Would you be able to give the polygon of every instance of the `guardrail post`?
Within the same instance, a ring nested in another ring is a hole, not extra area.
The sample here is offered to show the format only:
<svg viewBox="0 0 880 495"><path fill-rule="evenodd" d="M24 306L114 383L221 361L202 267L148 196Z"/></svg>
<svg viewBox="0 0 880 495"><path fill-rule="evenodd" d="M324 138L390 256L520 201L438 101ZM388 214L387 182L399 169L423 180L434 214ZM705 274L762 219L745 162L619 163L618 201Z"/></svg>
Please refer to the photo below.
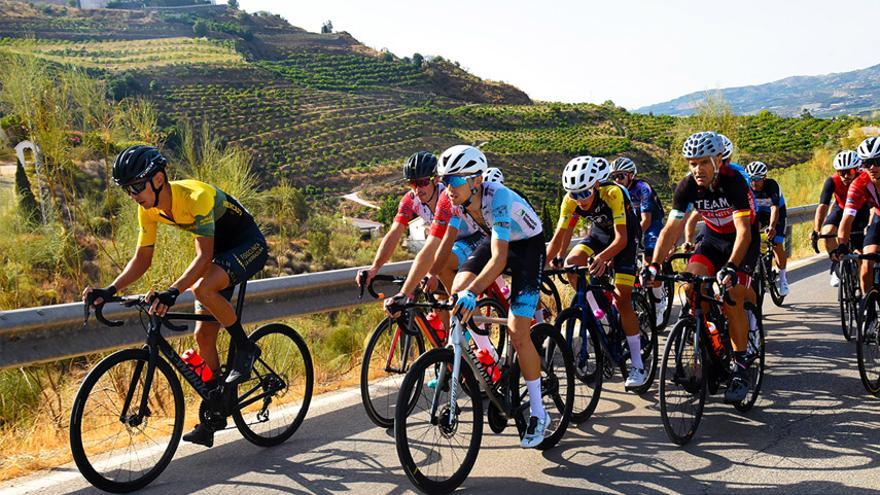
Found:
<svg viewBox="0 0 880 495"><path fill-rule="evenodd" d="M785 233L785 240L784 245L785 251L788 257L790 257L792 253L792 225L787 225Z"/></svg>

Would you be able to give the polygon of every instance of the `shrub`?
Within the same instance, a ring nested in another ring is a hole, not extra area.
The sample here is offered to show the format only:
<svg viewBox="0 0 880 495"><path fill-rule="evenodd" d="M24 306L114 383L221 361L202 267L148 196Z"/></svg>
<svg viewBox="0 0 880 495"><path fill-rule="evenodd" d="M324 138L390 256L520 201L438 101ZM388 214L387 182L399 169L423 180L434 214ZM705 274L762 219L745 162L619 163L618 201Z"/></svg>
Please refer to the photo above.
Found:
<svg viewBox="0 0 880 495"><path fill-rule="evenodd" d="M200 19L193 22L193 31L196 36L200 37L204 37L208 35L208 24L204 20Z"/></svg>

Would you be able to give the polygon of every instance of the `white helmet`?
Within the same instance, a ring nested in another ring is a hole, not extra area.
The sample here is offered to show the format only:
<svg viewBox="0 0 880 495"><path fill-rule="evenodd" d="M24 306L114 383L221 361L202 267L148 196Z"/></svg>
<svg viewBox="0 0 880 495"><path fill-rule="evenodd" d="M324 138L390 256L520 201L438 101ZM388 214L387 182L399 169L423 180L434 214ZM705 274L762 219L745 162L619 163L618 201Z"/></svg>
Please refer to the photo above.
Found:
<svg viewBox="0 0 880 495"><path fill-rule="evenodd" d="M880 158L880 138L876 137L869 137L860 144L858 148L858 156L863 161L873 159Z"/></svg>
<svg viewBox="0 0 880 495"><path fill-rule="evenodd" d="M833 162L833 168L836 170L847 170L861 167L862 163L861 160L856 152L851 150L844 150L837 154Z"/></svg>
<svg viewBox="0 0 880 495"><path fill-rule="evenodd" d="M682 149L682 154L685 159L693 159L716 156L722 156L725 150L722 140L716 132L706 131L695 133L688 137L684 143Z"/></svg>
<svg viewBox="0 0 880 495"><path fill-rule="evenodd" d="M637 173L637 169L635 164L630 158L626 157L619 157L612 162L611 167L611 172L629 172L635 174Z"/></svg>
<svg viewBox="0 0 880 495"><path fill-rule="evenodd" d="M594 186L595 184L607 181L611 172L611 168L607 160L600 157L584 156L580 156L570 160L563 171L562 180L564 189L569 192L582 192Z"/></svg>
<svg viewBox="0 0 880 495"><path fill-rule="evenodd" d="M493 167L489 167L483 174L483 182L495 182L503 184L504 182L504 177L500 169Z"/></svg>
<svg viewBox="0 0 880 495"><path fill-rule="evenodd" d="M724 149L722 156L722 160L726 160L731 159L734 147L732 142L726 135L718 133L718 135L721 139Z"/></svg>
<svg viewBox="0 0 880 495"><path fill-rule="evenodd" d="M768 168L766 164L759 161L755 161L748 164L746 168L746 172L750 178L754 177L758 177L762 178L766 177L768 172Z"/></svg>
<svg viewBox="0 0 880 495"><path fill-rule="evenodd" d="M487 169L487 161L485 156L478 148L467 145L457 145L449 148L443 152L439 160L437 171L437 176L452 175L482 175Z"/></svg>

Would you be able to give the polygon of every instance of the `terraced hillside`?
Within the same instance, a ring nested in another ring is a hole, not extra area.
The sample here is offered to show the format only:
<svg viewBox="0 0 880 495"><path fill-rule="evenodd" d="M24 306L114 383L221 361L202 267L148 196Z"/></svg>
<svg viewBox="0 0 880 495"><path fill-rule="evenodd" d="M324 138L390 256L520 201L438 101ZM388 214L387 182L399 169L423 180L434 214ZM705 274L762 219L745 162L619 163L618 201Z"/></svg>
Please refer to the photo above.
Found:
<svg viewBox="0 0 880 495"><path fill-rule="evenodd" d="M459 142L486 141L483 147L493 164L503 166L512 183L543 200L555 198L559 170L571 156L586 153L609 156L625 153L641 162L640 170L668 192L666 166L676 140L677 117L632 114L614 105L532 103L525 93L509 85L481 80L442 58L420 61L375 51L346 33L318 34L299 29L271 14L254 15L219 6L196 15L114 10L81 11L64 7L38 8L18 2L0 1L0 53L34 56L49 62L90 68L100 77L115 79L126 77L132 87L121 94L148 98L155 103L169 132L182 122L207 123L216 137L252 152L254 167L267 187L287 178L317 199L329 201L358 187L379 195L388 193L386 182L396 176L399 161L416 149L438 150ZM807 160L812 148L833 140L852 126L857 120L783 119L766 113L740 118L738 146L745 159L757 157L782 165ZM195 37L194 25L201 22L205 37Z"/></svg>

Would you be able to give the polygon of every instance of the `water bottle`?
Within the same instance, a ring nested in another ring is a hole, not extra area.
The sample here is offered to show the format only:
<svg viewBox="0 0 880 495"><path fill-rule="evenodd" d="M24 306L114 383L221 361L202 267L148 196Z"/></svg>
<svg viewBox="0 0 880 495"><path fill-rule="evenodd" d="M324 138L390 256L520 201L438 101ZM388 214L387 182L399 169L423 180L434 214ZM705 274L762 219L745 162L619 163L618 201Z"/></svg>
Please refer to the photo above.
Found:
<svg viewBox="0 0 880 495"><path fill-rule="evenodd" d="M587 292L586 298L595 318L600 321L605 317L605 312L601 308L597 302L592 292Z"/></svg>
<svg viewBox="0 0 880 495"><path fill-rule="evenodd" d="M184 362L188 364L191 369L200 377L203 382L208 382L214 379L213 372L200 355L193 349L188 349L182 353L181 357Z"/></svg>
<svg viewBox="0 0 880 495"><path fill-rule="evenodd" d="M505 299L510 299L510 288L507 284L502 276L498 276L495 281Z"/></svg>
<svg viewBox="0 0 880 495"><path fill-rule="evenodd" d="M723 352L724 348L720 333L715 323L711 321L707 321L706 324L709 334L711 342L712 347L718 356Z"/></svg>
<svg viewBox="0 0 880 495"><path fill-rule="evenodd" d="M476 358L483 366L493 383L500 379L500 372L499 368L496 364L496 362L491 353L485 349L479 349L476 353Z"/></svg>
<svg viewBox="0 0 880 495"><path fill-rule="evenodd" d="M433 311L427 315L427 320L432 329L434 330L440 340L445 340L447 334L442 319L439 314Z"/></svg>

